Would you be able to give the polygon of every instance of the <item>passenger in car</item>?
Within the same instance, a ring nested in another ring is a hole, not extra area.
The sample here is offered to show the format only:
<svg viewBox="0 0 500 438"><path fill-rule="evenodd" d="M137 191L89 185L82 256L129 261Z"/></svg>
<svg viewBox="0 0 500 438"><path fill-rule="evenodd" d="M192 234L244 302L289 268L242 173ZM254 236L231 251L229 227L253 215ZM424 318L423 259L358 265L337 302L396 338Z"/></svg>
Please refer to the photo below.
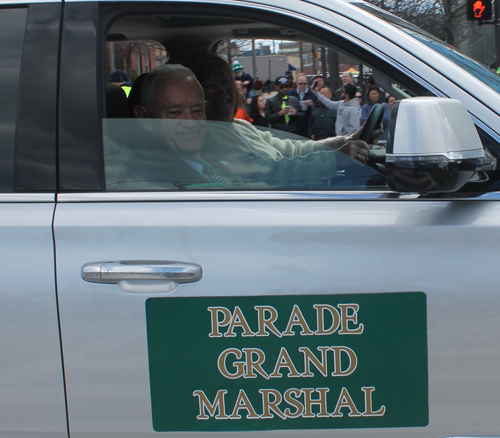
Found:
<svg viewBox="0 0 500 438"><path fill-rule="evenodd" d="M204 89L207 102L207 119L213 121L230 122L234 130L238 135L240 139L238 143L234 144L234 135L227 136L229 130L225 126L220 133L215 128L208 131L207 135L212 136L221 143L232 142L232 146L246 150L250 149L260 154L264 157L276 160L306 155L312 152L336 149L364 163L367 162L369 148L366 143L358 140L361 130L352 135L327 138L319 142L282 139L275 136L270 132L258 130L249 123L241 120L234 119L237 110L236 87L233 79L231 67L225 60L215 55L203 53L191 58L185 65L191 69ZM383 131L379 130L374 133L374 136L380 136Z"/></svg>
<svg viewBox="0 0 500 438"><path fill-rule="evenodd" d="M263 158L260 154L250 150L243 151L236 149L221 149L219 143L211 144L206 137L207 128L203 90L190 70L179 65L164 65L153 70L144 81L141 96L141 104L134 108L136 116L142 123L147 136L138 147L132 147L132 154L128 156L126 165L121 167L121 172L107 179L108 189L124 190L189 188L204 187L298 187L309 187L327 183L336 177L338 154L333 151L319 151L306 155L278 161Z"/></svg>

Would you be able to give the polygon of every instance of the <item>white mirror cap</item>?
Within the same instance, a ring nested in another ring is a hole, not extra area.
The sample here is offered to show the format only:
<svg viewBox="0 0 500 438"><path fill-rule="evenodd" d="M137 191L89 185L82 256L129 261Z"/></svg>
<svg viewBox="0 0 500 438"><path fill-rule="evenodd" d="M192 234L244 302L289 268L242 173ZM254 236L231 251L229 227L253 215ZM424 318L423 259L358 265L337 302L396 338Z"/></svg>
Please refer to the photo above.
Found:
<svg viewBox="0 0 500 438"><path fill-rule="evenodd" d="M444 155L450 157L476 158L484 157L484 151L476 129L464 105L459 101L455 99L431 97L417 97L401 100L397 109L397 118L393 142L393 155L396 157L401 155L408 156Z"/></svg>

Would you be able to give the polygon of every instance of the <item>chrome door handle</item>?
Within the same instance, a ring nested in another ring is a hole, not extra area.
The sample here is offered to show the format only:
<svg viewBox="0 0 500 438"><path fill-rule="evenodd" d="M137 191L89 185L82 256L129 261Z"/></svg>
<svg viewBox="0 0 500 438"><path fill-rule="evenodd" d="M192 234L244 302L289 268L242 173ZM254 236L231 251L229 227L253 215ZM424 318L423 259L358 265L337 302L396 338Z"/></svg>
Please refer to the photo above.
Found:
<svg viewBox="0 0 500 438"><path fill-rule="evenodd" d="M121 282L138 281L157 281L179 283L186 283L199 281L202 277L202 267L196 264L167 261L120 261L118 262L104 262L88 263L83 266L81 274L83 279L88 282L98 283L117 284Z"/></svg>

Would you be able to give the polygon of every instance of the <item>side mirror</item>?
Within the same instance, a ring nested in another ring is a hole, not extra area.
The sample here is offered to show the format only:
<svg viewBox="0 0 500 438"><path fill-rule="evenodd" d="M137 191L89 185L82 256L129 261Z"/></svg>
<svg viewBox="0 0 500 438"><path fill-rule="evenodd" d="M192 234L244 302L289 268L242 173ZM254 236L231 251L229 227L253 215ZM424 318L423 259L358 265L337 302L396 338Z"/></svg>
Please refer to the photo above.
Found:
<svg viewBox="0 0 500 438"><path fill-rule="evenodd" d="M465 107L460 101L453 99L429 97L418 97L395 102L392 108L388 130L386 169L388 185L391 190L399 192L434 193L453 192L459 189L475 176L477 172L491 163L491 157L485 153L475 127Z"/></svg>

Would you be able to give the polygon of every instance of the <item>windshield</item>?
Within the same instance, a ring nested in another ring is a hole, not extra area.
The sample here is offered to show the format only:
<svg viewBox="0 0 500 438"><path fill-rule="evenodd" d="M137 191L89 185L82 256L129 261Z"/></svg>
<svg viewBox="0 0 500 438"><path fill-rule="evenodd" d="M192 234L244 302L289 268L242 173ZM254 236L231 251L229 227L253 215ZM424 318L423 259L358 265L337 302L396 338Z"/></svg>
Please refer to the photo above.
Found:
<svg viewBox="0 0 500 438"><path fill-rule="evenodd" d="M352 4L386 21L397 27L401 30L417 39L428 47L439 53L474 76L500 94L500 77L496 74L481 64L469 58L444 42L414 25L371 4L359 2L353 2Z"/></svg>

